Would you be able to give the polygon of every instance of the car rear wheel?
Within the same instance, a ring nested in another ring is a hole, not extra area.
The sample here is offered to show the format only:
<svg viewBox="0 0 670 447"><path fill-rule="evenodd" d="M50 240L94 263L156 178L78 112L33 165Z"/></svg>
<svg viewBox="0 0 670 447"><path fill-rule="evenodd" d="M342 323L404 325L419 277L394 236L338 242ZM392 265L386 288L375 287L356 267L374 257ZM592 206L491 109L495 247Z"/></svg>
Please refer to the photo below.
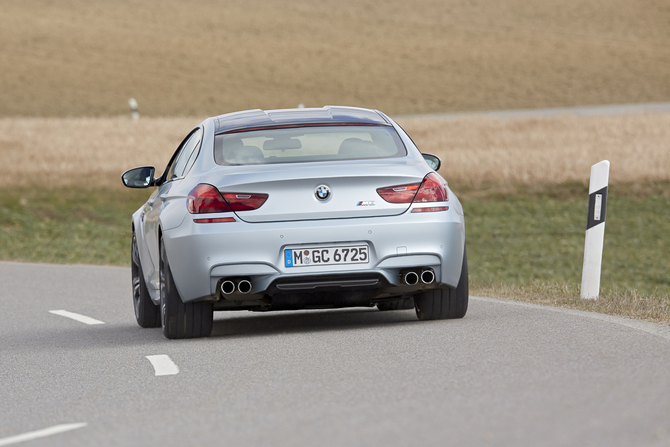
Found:
<svg viewBox="0 0 670 447"><path fill-rule="evenodd" d="M150 298L143 276L135 232L133 231L132 239L131 258L132 285L135 314L138 325L144 328L154 328L161 326L160 318L159 307L154 304Z"/></svg>
<svg viewBox="0 0 670 447"><path fill-rule="evenodd" d="M422 292L419 296L415 297L415 308L417 316L420 320L453 319L464 317L467 311L469 297L467 255L464 248L462 270L459 282L456 288L451 288L447 287L429 290Z"/></svg>
<svg viewBox="0 0 670 447"><path fill-rule="evenodd" d="M164 244L161 239L160 244L160 273L161 321L164 337L171 339L206 337L211 334L213 323L213 304L208 302L195 302L183 303L177 289L170 268Z"/></svg>

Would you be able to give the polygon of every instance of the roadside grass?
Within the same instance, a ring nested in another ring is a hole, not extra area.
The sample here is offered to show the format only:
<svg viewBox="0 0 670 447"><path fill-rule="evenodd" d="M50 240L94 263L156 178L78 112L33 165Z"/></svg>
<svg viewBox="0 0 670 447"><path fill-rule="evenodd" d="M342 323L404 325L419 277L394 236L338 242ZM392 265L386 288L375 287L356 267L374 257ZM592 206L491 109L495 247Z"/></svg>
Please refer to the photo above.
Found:
<svg viewBox="0 0 670 447"><path fill-rule="evenodd" d="M541 190L524 190L505 195L495 193L481 198L471 198L467 190L461 195L466 215L466 238L475 281L491 284L500 283L525 286L535 282L580 284L586 223L588 188L586 184L563 184ZM648 294L660 291L670 294L670 195L660 195L661 191L670 191L670 183L658 183L647 188L657 193L637 196L625 185L611 185L608 197L605 242L603 257L602 285L635 290Z"/></svg>
<svg viewBox="0 0 670 447"><path fill-rule="evenodd" d="M600 300L579 300L586 221L588 188L586 184L570 183L555 186L482 188L465 190L461 195L466 213L466 230L472 294L574 308L655 321L670 321L670 183L657 182L644 185L611 185L608 200Z"/></svg>
<svg viewBox="0 0 670 447"><path fill-rule="evenodd" d="M13 261L76 264L129 265L130 235L130 215L148 199L147 191L127 190L120 186L106 189L64 188L55 189L37 188L3 189L0 194L0 260Z"/></svg>
<svg viewBox="0 0 670 447"><path fill-rule="evenodd" d="M499 283L489 283L476 281L470 285L470 295L497 298L558 307L562 307L639 319L655 322L670 322L670 297L665 293L659 291L646 294L633 289L609 285L602 286L598 300L586 300L580 299L580 288L578 283L548 283L537 281L522 286Z"/></svg>
<svg viewBox="0 0 670 447"><path fill-rule="evenodd" d="M452 185L465 207L471 294L583 309L656 321L670 321L670 182L648 182L636 184L615 184L610 187L600 300L583 302L579 297L587 205L587 185L580 183L540 186L490 184L476 187ZM130 216L148 197L148 191L128 190L120 186L99 189L26 187L0 190L0 260L11 261L129 265Z"/></svg>

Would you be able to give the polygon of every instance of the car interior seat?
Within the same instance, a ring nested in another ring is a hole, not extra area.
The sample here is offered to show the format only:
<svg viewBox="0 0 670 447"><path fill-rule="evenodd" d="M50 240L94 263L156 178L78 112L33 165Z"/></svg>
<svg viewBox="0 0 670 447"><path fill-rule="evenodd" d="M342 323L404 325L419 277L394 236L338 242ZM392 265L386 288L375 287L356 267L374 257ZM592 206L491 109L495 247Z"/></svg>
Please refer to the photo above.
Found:
<svg viewBox="0 0 670 447"><path fill-rule="evenodd" d="M265 158L261 149L256 146L246 146L239 140L232 140L231 142L223 147L223 156L226 162L233 164L244 164L263 163Z"/></svg>
<svg viewBox="0 0 670 447"><path fill-rule="evenodd" d="M372 142L363 140L359 138L346 138L341 144L338 151L338 155L343 155L349 158L353 158L375 156L377 152L377 146Z"/></svg>

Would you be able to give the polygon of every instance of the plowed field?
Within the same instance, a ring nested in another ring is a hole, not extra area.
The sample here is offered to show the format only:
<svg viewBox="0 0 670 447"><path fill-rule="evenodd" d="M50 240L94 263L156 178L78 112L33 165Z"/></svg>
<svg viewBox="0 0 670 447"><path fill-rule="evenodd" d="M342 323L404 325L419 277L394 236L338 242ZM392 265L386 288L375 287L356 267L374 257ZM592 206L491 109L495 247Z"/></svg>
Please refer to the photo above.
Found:
<svg viewBox="0 0 670 447"><path fill-rule="evenodd" d="M443 0L342 0L335 2L320 0L163 0L159 1L3 0L0 5L0 116L85 117L127 114L129 97L137 98L143 116L207 116L249 108L277 108L333 104L372 107L394 115L400 114L663 101L670 101L670 4L665 0L511 0L489 1Z"/></svg>

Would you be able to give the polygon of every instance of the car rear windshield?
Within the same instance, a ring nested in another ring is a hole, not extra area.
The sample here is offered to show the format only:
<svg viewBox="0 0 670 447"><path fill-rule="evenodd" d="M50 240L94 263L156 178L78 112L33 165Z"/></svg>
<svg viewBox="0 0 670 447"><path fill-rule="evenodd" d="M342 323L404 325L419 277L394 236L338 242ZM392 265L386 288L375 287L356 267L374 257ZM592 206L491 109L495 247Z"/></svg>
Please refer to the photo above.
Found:
<svg viewBox="0 0 670 447"><path fill-rule="evenodd" d="M389 126L363 125L340 125L336 126L310 126L283 128L271 128L215 135L215 162L221 165L239 165L310 162L343 160L391 158L405 156L407 151L395 129Z"/></svg>

